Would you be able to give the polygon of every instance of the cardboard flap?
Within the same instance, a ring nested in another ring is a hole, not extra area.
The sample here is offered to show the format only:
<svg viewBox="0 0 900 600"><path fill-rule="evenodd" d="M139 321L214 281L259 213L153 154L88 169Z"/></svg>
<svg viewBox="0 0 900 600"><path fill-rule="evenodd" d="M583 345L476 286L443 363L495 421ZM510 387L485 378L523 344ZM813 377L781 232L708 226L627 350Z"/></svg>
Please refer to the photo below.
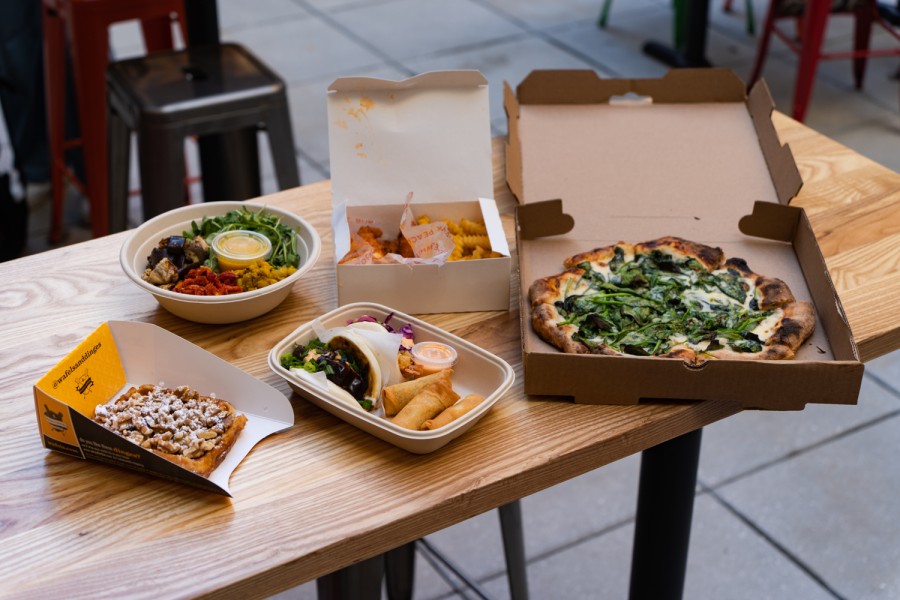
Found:
<svg viewBox="0 0 900 600"><path fill-rule="evenodd" d="M403 203L408 193L412 192L414 203L459 201L493 197L493 182L488 89L485 77L477 71L444 71L427 73L400 81L358 77L336 79L328 89L329 148L334 204L345 202L351 205L386 205Z"/></svg>
<svg viewBox="0 0 900 600"><path fill-rule="evenodd" d="M507 183L517 199L522 199L522 155L519 131L519 104L514 91L508 83L504 81L504 108L507 115L508 129L505 151L506 175Z"/></svg>
<svg viewBox="0 0 900 600"><path fill-rule="evenodd" d="M555 235L560 235L570 232L576 223L572 216L563 212L561 199L555 199L521 205L516 206L516 219L520 239L533 239Z"/></svg>
<svg viewBox="0 0 900 600"><path fill-rule="evenodd" d="M754 125L763 155L766 161L779 202L786 205L799 191L803 183L789 146L781 144L771 119L774 108L774 101L764 80L760 80L751 89L747 102L749 112Z"/></svg>
<svg viewBox="0 0 900 600"><path fill-rule="evenodd" d="M732 71L725 69L674 69L661 78L645 79L603 79L593 70L533 70L517 87L518 102L522 104L585 104L608 103L612 97L633 94L652 98L654 103L726 102L743 102L746 96L744 84Z"/></svg>
<svg viewBox="0 0 900 600"><path fill-rule="evenodd" d="M794 238L802 209L795 207L767 202L758 201L754 203L753 213L740 219L739 224L739 230L747 235L779 241L791 242Z"/></svg>
<svg viewBox="0 0 900 600"><path fill-rule="evenodd" d="M841 360L859 361L859 353L848 321L814 232L805 211L800 209L797 231L794 241L794 249L803 267L804 275L815 303L820 324L826 333L834 355Z"/></svg>

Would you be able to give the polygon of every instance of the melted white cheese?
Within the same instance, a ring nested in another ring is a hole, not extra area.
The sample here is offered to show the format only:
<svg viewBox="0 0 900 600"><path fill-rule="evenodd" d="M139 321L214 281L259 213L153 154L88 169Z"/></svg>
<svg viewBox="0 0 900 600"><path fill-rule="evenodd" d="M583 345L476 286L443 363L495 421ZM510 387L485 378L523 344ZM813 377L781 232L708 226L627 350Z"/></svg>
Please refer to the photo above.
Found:
<svg viewBox="0 0 900 600"><path fill-rule="evenodd" d="M707 291L697 288L690 288L684 292L684 298L688 300L692 300L701 304L704 308L708 309L712 306L719 306L740 305L737 301L718 290Z"/></svg>
<svg viewBox="0 0 900 600"><path fill-rule="evenodd" d="M611 270L608 264L604 263L597 263L591 262L593 272L598 272L602 274L605 280L608 281L611 274Z"/></svg>
<svg viewBox="0 0 900 600"><path fill-rule="evenodd" d="M780 308L776 308L771 315L759 323L751 332L757 335L765 343L773 334L780 322L783 316L783 310Z"/></svg>

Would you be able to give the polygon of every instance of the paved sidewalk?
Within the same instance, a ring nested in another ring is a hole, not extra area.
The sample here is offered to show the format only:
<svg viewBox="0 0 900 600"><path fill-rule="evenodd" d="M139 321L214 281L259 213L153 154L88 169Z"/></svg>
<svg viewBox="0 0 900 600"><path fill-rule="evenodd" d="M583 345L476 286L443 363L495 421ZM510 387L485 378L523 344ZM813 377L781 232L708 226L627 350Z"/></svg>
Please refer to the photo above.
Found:
<svg viewBox="0 0 900 600"><path fill-rule="evenodd" d="M685 594L686 599L900 598L900 468L900 352L869 363L858 406L811 406L799 413L747 412L705 429ZM490 79L493 133L505 134L506 126L501 104L502 81L516 84L534 68L591 68L606 76L654 77L667 69L640 52L646 38L671 39L670 0L615 0L607 30L596 28L600 0L219 0L223 40L243 42L288 80L296 147L303 183L329 178L324 90L336 76L355 75L401 78L432 69L478 68ZM532 598L625 598L627 594L639 458L634 456L522 500ZM826 62L820 67L806 123L890 168L900 170L900 114L896 59L870 60L864 91L854 90L849 61ZM496 510L428 537L494 597L508 598ZM713 0L707 55L713 63L749 75L757 41L745 32L744 2L734 2L736 13L723 13L720 0ZM797 59L775 40L764 73L780 110L789 112ZM416 598L474 597L470 592L458 593L421 558L417 561ZM122 25L114 30L114 46L120 58L141 51L136 26ZM853 26L844 21L829 27L827 46L849 48ZM275 191L271 162L261 143L265 192ZM315 598L314 583L281 593L277 598ZM33 249L40 249L46 227L39 212L33 219ZM80 207L70 207L72 240L86 234L78 224ZM757 25L764 19L766 1L754 0ZM139 203L134 199L131 219L139 223ZM890 44L886 36L876 36L876 44Z"/></svg>

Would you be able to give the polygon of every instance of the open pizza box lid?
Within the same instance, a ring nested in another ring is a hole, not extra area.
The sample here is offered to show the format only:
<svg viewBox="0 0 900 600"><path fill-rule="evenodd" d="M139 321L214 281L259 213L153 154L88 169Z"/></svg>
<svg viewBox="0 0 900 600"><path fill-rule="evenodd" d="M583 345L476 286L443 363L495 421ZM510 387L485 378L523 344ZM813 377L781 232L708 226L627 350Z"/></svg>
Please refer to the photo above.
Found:
<svg viewBox="0 0 900 600"><path fill-rule="evenodd" d="M425 313L509 309L510 253L493 194L493 172L487 79L476 70L428 72L400 81L361 77L338 78L328 88L329 149L332 179L334 248L336 263L351 249L351 232L366 224L381 228L386 239L396 238L407 196L412 193L411 207L416 218L425 215L434 220L445 218L458 222L463 218L485 222L491 248L503 256L497 258L430 264L336 264L339 305L372 300L411 313Z"/></svg>
<svg viewBox="0 0 900 600"><path fill-rule="evenodd" d="M136 322L111 321L101 325L34 385L35 406L42 443L47 448L77 458L93 460L139 471L229 496L229 479L233 472L256 444L268 435L294 425L294 415L290 402L281 392L195 345L155 325ZM93 420L95 407L143 384L154 384L171 388L185 385L205 396L215 396L227 401L247 418L247 423L224 459L208 477L203 477L169 461L105 428Z"/></svg>
<svg viewBox="0 0 900 600"><path fill-rule="evenodd" d="M747 94L739 77L723 69L681 69L658 79L601 79L592 71L534 71L513 91L507 84L504 101L509 121L507 181L520 203L517 214L525 389L528 394L573 396L578 403L634 404L647 399L718 399L739 401L745 408L800 409L808 402L854 404L857 398L864 368L804 210L788 204L803 184L789 148L780 144L770 116L774 105L763 81ZM628 356L571 355L562 353L539 338L531 328L527 289L535 279L563 272L563 258L620 241L641 242L671 235L722 248L727 257L743 257L755 272L785 280L798 300L813 300L817 313L817 327L792 361L714 360L697 369L680 361Z"/></svg>

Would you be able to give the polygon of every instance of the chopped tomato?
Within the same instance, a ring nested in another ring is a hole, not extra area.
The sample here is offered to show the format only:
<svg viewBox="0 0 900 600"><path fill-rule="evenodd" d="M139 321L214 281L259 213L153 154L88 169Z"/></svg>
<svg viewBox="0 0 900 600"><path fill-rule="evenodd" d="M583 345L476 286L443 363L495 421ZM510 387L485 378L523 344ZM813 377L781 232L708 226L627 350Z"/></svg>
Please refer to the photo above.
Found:
<svg viewBox="0 0 900 600"><path fill-rule="evenodd" d="M184 279L178 282L172 291L191 295L212 296L224 295L243 292L243 288L237 285L237 276L231 271L226 271L218 275L207 267L201 266L190 270Z"/></svg>

